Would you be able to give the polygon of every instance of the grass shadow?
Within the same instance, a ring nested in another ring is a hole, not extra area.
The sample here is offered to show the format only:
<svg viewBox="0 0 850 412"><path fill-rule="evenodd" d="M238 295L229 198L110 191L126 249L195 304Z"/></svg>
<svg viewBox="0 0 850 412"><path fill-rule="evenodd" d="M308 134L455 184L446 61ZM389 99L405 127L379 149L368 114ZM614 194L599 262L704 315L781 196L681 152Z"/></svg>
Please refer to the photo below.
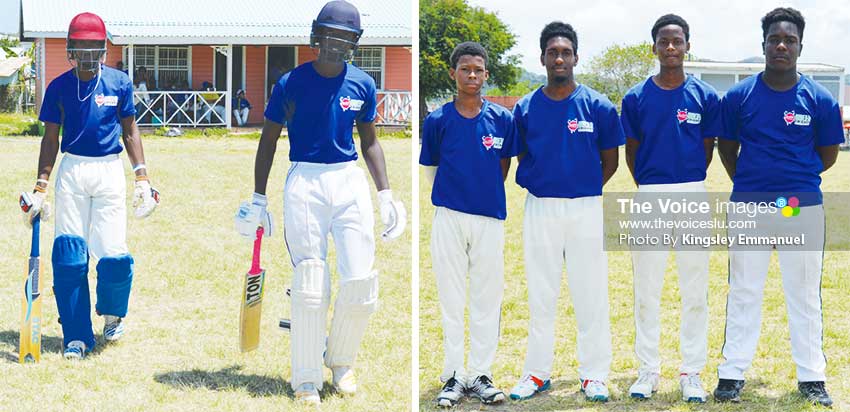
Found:
<svg viewBox="0 0 850 412"><path fill-rule="evenodd" d="M63 349L63 341L61 337L42 335L42 344L41 348L43 353L61 353ZM15 348L19 347L20 331L16 330L7 330L3 331L0 331L0 343L9 345ZM0 351L0 356L12 362L18 363L18 352Z"/></svg>
<svg viewBox="0 0 850 412"><path fill-rule="evenodd" d="M156 382L174 387L178 389L197 389L202 388L217 391L228 391L242 389L246 390L252 397L273 396L282 396L293 397L294 394L288 382L281 378L261 375L240 373L242 366L235 365L216 371L210 371L198 369L161 373L154 376ZM326 385L320 393L323 398L333 392L330 385Z"/></svg>

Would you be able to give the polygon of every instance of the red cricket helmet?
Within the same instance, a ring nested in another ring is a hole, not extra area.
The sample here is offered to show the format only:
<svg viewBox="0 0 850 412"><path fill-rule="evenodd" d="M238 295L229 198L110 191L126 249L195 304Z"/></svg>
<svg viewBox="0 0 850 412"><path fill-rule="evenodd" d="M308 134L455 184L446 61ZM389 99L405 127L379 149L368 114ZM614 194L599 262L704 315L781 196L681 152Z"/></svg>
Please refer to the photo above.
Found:
<svg viewBox="0 0 850 412"><path fill-rule="evenodd" d="M68 32L68 40L94 40L105 41L107 38L106 28L102 19L94 13L85 12L77 15L70 21Z"/></svg>

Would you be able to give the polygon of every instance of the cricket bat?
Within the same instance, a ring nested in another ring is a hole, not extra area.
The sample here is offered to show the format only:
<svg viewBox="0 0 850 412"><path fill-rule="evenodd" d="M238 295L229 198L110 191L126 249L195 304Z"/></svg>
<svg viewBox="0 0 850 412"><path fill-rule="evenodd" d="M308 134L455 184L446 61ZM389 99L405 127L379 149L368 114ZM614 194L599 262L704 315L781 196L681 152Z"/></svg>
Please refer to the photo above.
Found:
<svg viewBox="0 0 850 412"><path fill-rule="evenodd" d="M28 269L24 284L22 300L21 323L19 350L19 363L36 363L40 361L41 345L41 325L42 315L39 284L41 272L39 248L40 220L40 215L36 214L32 222L32 239L30 256L28 262ZM28 209L32 203L25 204L23 197L21 207Z"/></svg>
<svg viewBox="0 0 850 412"><path fill-rule="evenodd" d="M258 227L256 234L256 238L254 242L252 264L250 269L245 276L244 288L243 288L240 317L240 347L242 352L248 352L257 348L259 344L260 334L260 324L262 308L262 301L264 290L265 271L260 266L260 260L261 242L264 231L262 227Z"/></svg>

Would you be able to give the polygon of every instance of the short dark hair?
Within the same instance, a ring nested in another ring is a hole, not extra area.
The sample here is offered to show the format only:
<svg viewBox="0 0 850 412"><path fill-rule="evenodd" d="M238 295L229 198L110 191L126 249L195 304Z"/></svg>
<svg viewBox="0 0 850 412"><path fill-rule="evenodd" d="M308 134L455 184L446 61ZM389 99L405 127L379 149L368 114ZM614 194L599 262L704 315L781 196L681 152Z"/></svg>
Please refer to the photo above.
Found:
<svg viewBox="0 0 850 412"><path fill-rule="evenodd" d="M805 24L804 18L800 12L794 8L786 7L784 8L780 7L768 12L762 19L763 39L766 39L769 28L773 23L785 21L794 24L797 28L799 33L800 41L802 41Z"/></svg>
<svg viewBox="0 0 850 412"><path fill-rule="evenodd" d="M677 25L681 27L685 36L685 40L689 42L689 26L687 22L681 17L677 15L673 14L667 14L658 18L653 26L651 30L652 39L653 43L657 40L657 36L660 29L665 26L670 25Z"/></svg>
<svg viewBox="0 0 850 412"><path fill-rule="evenodd" d="M555 37L563 37L569 39L572 44L574 53L577 53L577 35L573 27L569 24L558 21L554 21L546 25L542 31L540 37L540 44L541 54L545 54L546 47L549 40Z"/></svg>
<svg viewBox="0 0 850 412"><path fill-rule="evenodd" d="M488 54L485 48L480 43L469 41L467 42L462 42L455 47L450 56L450 60L451 68L456 68L459 60L463 55L478 56L482 57L486 66L488 62Z"/></svg>

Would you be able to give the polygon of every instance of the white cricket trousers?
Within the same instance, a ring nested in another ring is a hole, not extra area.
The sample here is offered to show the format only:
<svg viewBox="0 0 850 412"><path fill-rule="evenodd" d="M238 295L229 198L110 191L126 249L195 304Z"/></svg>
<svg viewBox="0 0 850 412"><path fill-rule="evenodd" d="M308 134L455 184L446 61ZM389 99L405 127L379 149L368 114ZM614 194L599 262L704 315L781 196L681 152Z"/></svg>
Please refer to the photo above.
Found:
<svg viewBox="0 0 850 412"><path fill-rule="evenodd" d="M806 235L806 250L788 250L789 246L777 246L790 332L792 358L796 365L797 381L825 381L826 358L823 349L823 331L821 289L824 237ZM741 246L732 246L729 251L729 287L724 344L722 350L725 360L718 368L719 378L726 379L744 380L744 373L750 367L759 339L764 288L772 251L741 250ZM767 226L776 229L776 233L788 234L783 227L794 223L795 217L787 218L777 214L760 214L756 223L761 227ZM806 216L806 220L821 228L824 223L823 205L800 207L800 216ZM730 236L737 232L729 229ZM730 213L730 218L737 215Z"/></svg>
<svg viewBox="0 0 850 412"><path fill-rule="evenodd" d="M327 260L328 234L333 236L335 246L339 281L344 282L352 278L368 276L372 271L374 260L374 219L369 187L364 171L353 161L330 164L295 162L290 166L284 190L284 222L285 240L293 266L305 259Z"/></svg>
<svg viewBox="0 0 850 412"><path fill-rule="evenodd" d="M676 248L675 255L679 273L679 288L681 301L680 328L681 373L698 373L703 370L707 358L709 250L682 250L680 243ZM661 373L661 363L659 355L661 296L669 249L660 250L661 246L656 246L651 250L635 250L631 251L634 274L634 312L636 332L635 343L635 352L640 365L640 372ZM707 200L703 181L682 183L645 185L639 186L635 200L639 201L642 196L652 202L654 209L658 209L657 199L668 193L687 193L688 201ZM675 237L682 235L679 229L665 229L661 232L652 230L653 235L670 234ZM664 221L689 219L695 216L681 214L676 216L664 215ZM693 233L701 236L707 234L690 229L685 229L689 233ZM707 219L711 217L710 213L700 218Z"/></svg>
<svg viewBox="0 0 850 412"><path fill-rule="evenodd" d="M87 157L65 153L56 174L55 193L55 236L72 235L82 237L86 242L91 256L97 259L128 253L126 238L127 215L126 210L126 183L123 164L117 153L101 157Z"/></svg>
<svg viewBox="0 0 850 412"><path fill-rule="evenodd" d="M441 380L446 381L454 375L461 380L470 380L482 375L491 376L491 366L494 361L500 333L501 304L504 290L504 232L503 221L495 218L465 213L442 207L436 207L431 234L431 253L441 310L444 340L444 366ZM464 313L467 302L467 278L469 283L469 318L470 350L468 376L464 364L465 334Z"/></svg>
<svg viewBox="0 0 850 412"><path fill-rule="evenodd" d="M603 249L603 209L601 196L574 198L539 198L529 193L525 205L523 235L530 315L527 355L523 375L530 374L544 380L549 379L552 371L555 337L554 330L563 268L566 262L567 277L578 328L577 345L578 371L580 379L606 380L612 359L608 293L608 277L607 256Z"/></svg>

